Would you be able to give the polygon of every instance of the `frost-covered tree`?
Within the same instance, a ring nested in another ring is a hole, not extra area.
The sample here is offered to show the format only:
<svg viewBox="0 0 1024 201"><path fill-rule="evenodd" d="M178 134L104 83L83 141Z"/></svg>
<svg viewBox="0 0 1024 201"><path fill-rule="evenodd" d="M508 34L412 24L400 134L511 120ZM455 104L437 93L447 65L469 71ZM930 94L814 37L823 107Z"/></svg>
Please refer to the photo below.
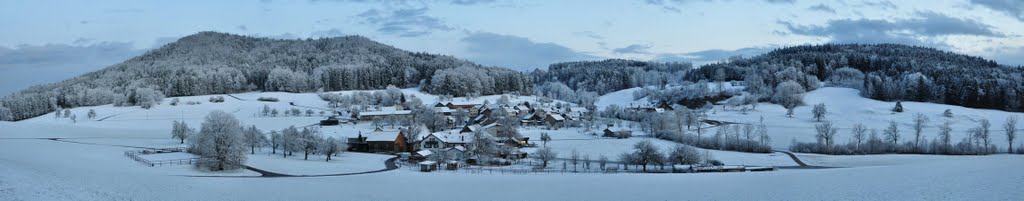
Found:
<svg viewBox="0 0 1024 201"><path fill-rule="evenodd" d="M827 112L826 107L824 103L818 103L820 104L816 104L812 110L813 118L814 116L815 121L821 122L825 117L825 115Z"/></svg>
<svg viewBox="0 0 1024 201"><path fill-rule="evenodd" d="M97 115L94 109L90 109L87 114L88 119L93 120L91 119L95 119ZM1 110L0 112L2 112Z"/></svg>
<svg viewBox="0 0 1024 201"><path fill-rule="evenodd" d="M835 137L837 133L837 128L834 127L832 121L827 121L825 122L819 123L815 125L816 134L816 138L818 139L819 144L823 144L826 150L831 150Z"/></svg>
<svg viewBox="0 0 1024 201"><path fill-rule="evenodd" d="M302 150L303 144L302 145L301 133L296 127L292 126L283 130L281 139L282 157L286 158L291 155L296 151Z"/></svg>
<svg viewBox="0 0 1024 201"><path fill-rule="evenodd" d="M581 156L580 152L575 149L573 149L570 153L570 162L573 166L573 172L576 172L577 170L577 164L579 164L581 157Z"/></svg>
<svg viewBox="0 0 1024 201"><path fill-rule="evenodd" d="M608 157L604 155L600 155L598 161L599 167L601 170L605 170L609 159L608 158Z"/></svg>
<svg viewBox="0 0 1024 201"><path fill-rule="evenodd" d="M553 151L550 147L543 147L539 149L533 154L538 158L538 159L542 161L542 167L547 167L548 163L556 158L557 158L557 152Z"/></svg>
<svg viewBox="0 0 1024 201"><path fill-rule="evenodd" d="M14 119L13 115L10 109L1 105L0 106L0 121L13 121Z"/></svg>
<svg viewBox="0 0 1024 201"><path fill-rule="evenodd" d="M195 134L195 130L191 128L184 122L174 121L172 127L172 138L177 139L179 139L181 144L184 144L185 140L189 138L194 132Z"/></svg>
<svg viewBox="0 0 1024 201"><path fill-rule="evenodd" d="M547 147L546 146L547 143L552 140L551 136L546 132L542 132L540 137L542 142L543 142L543 146Z"/></svg>
<svg viewBox="0 0 1024 201"><path fill-rule="evenodd" d="M803 104L803 95L805 92L805 88L798 83L794 81L790 80L791 81L786 81L779 84L778 85L771 99L773 103L779 104L786 108L786 109L791 110L799 105ZM791 118L793 116L790 114Z"/></svg>
<svg viewBox="0 0 1024 201"><path fill-rule="evenodd" d="M328 137L320 142L320 149L322 154L326 155L326 161L329 162L332 158L334 156L344 151L346 144L339 140L332 137Z"/></svg>
<svg viewBox="0 0 1024 201"><path fill-rule="evenodd" d="M670 164L693 165L701 162L701 155L696 148L690 146L684 145L677 145L667 154L670 162Z"/></svg>
<svg viewBox="0 0 1024 201"><path fill-rule="evenodd" d="M952 123L950 120L946 120L943 124L939 125L939 129L938 138L941 146L944 151L942 152L946 152L945 149L948 149L951 145L952 136L951 135L953 129L952 128Z"/></svg>
<svg viewBox="0 0 1024 201"><path fill-rule="evenodd" d="M266 137L258 128L253 125L249 127L244 131L244 136L245 144L249 146L251 151L251 154L255 154L255 147L262 147L267 141Z"/></svg>
<svg viewBox="0 0 1024 201"><path fill-rule="evenodd" d="M860 147L863 143L866 138L867 133L868 129L865 125L861 123L854 124L851 130L851 136L855 145L855 149L860 149Z"/></svg>
<svg viewBox="0 0 1024 201"><path fill-rule="evenodd" d="M270 135L271 137L269 143L272 149L272 154L276 154L276 150L283 145L284 140L282 135L276 131L271 131Z"/></svg>
<svg viewBox="0 0 1024 201"><path fill-rule="evenodd" d="M989 120L987 119L981 119L979 122L979 127L978 125L977 130L974 135L979 141L981 143L982 147L986 149L989 147L990 143L990 130L991 124Z"/></svg>
<svg viewBox="0 0 1024 201"><path fill-rule="evenodd" d="M917 149L921 149L920 144L920 143L923 139L922 140L922 135L924 127L928 124L929 120L929 118L923 114L921 113L915 113L913 120L914 136L915 134L914 148Z"/></svg>
<svg viewBox="0 0 1024 201"><path fill-rule="evenodd" d="M467 148L468 153L472 156L476 156L481 160L489 160L496 155L499 151L499 146L496 142L495 137L488 132L482 130L478 130L473 132L472 141Z"/></svg>
<svg viewBox="0 0 1024 201"><path fill-rule="evenodd" d="M299 145L304 154L304 160L308 160L308 156L316 153L321 146L320 145L322 141L322 137L319 133L308 128L302 128L304 129L300 132L300 136L298 140Z"/></svg>
<svg viewBox="0 0 1024 201"><path fill-rule="evenodd" d="M1013 153L1013 143L1016 138L1016 129L1018 118L1017 116L1011 116L1009 117L1008 117L1003 126L1004 129L1006 133L1008 144L1008 153Z"/></svg>
<svg viewBox="0 0 1024 201"><path fill-rule="evenodd" d="M69 118L72 114L71 110L69 109L65 109L63 113L61 114L63 114L63 118Z"/></svg>
<svg viewBox="0 0 1024 201"><path fill-rule="evenodd" d="M897 145L900 137L900 133L899 130L898 125L895 120L891 120L889 125L884 131L885 139L893 145Z"/></svg>
<svg viewBox="0 0 1024 201"><path fill-rule="evenodd" d="M643 166L643 171L646 172L647 170L647 165L659 165L663 163L663 159L665 158L655 145L648 140L644 140L634 144L632 155L636 156L635 161L639 165Z"/></svg>
<svg viewBox="0 0 1024 201"><path fill-rule="evenodd" d="M239 122L233 115L216 109L206 116L198 134L190 141L189 148L192 153L209 158L209 162L199 163L197 165L216 171L242 168L246 158L244 152L246 148L242 128Z"/></svg>

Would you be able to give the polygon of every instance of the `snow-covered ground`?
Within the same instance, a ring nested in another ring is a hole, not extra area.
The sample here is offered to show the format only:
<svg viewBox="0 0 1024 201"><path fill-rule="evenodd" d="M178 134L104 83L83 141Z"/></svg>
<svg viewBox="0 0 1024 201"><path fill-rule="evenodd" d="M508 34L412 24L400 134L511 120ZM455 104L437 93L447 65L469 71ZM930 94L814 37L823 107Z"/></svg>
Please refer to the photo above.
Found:
<svg viewBox="0 0 1024 201"><path fill-rule="evenodd" d="M846 143L851 138L850 129L854 124L861 123L872 129L878 130L880 136L891 120L898 122L902 142L913 138L912 119L917 112L929 117L930 121L924 129L923 139L930 141L937 137L938 126L946 121L952 122L954 143L967 136L967 130L977 126L980 119L988 119L992 124L992 143L1004 151L1006 147L1006 137L1001 125L1010 116L1019 116L1024 119L1024 113L1009 112L997 110L968 108L950 105L906 101L902 102L905 111L901 113L890 112L896 102L879 101L861 97L856 89L828 87L807 92L804 98L805 106L796 107L793 118L786 116L786 109L779 105L768 103L760 103L755 110L744 114L737 110L726 110L721 106L716 106L713 112L708 113L708 119L743 123L760 124L762 119L764 124L768 126L768 132L772 139L772 146L777 149L787 149L793 139L804 142L815 142L814 126L816 123L811 112L814 104L825 103L827 110L826 119L833 122L839 131L837 139L842 143ZM638 90L634 88L608 94L600 98L599 103L626 105L632 102L632 91ZM955 116L946 118L942 113L948 108ZM628 99L623 99L622 94L630 94ZM707 133L714 133L715 129L709 129Z"/></svg>
<svg viewBox="0 0 1024 201"><path fill-rule="evenodd" d="M47 115L19 122L0 122L0 200L525 200L829 200L845 198L859 200L1016 200L1024 195L1019 184L1024 178L1024 155L964 156L896 155L838 156L798 154L808 164L843 168L783 170L771 172L704 174L447 174L414 172L406 168L370 174L324 177L288 177L264 178L254 171L206 172L184 165L149 167L125 157L122 153L144 147L168 148L182 145L170 137L171 121L182 120L196 128L210 110L223 110L234 114L246 125L254 125L266 131L313 124L325 117L256 117L264 104L280 110L291 109L289 102L312 107L327 106L315 94L261 93L235 94L246 101L225 96L225 103L208 103L209 96L180 97L181 102L202 101L200 105L168 106L170 100L149 110L133 107L96 106L71 109L80 118L77 123ZM997 126L1006 116L1019 114L926 103L903 102L908 112L893 114L887 111L895 104L859 98L853 89L824 88L807 93L806 101L809 105L823 102L830 106L827 117L844 129L860 121L880 130L893 118L900 122L905 138L910 134L909 120L916 111L930 116L934 125L946 118L940 115L947 108L953 109L957 138L980 118L989 118ZM248 165L269 171L297 175L351 173L382 169L388 156L372 154L346 153L328 163L320 154L303 161L300 153L286 159L268 153L268 147L249 157ZM548 132L555 139L547 144L564 158L574 149L595 158L603 154L613 160L641 140L650 140L662 149L672 148L676 143L649 138L611 139L599 138L573 128L557 130L526 128L521 131L538 145L540 132ZM719 120L756 123L763 115L776 148L785 148L791 140L813 141L813 125L809 107L799 107L794 118L785 117L783 107L762 103L757 110L746 115L719 109L710 118ZM714 157L728 164L749 165L794 166L793 160L782 154L756 154L710 150ZM323 128L324 136L351 137L372 127L364 123ZM628 98L603 96L601 102L610 104L633 99L631 92L615 92ZM85 113L93 108L104 121L86 120ZM427 105L436 102L437 96L417 94ZM263 96L278 97L280 102L259 102L254 99ZM473 100L495 102L501 96L485 96ZM929 139L934 137L933 125L925 130ZM184 155L172 154L151 157L180 158ZM848 139L848 130L840 130L840 139ZM995 130L995 142L1005 139ZM208 176L244 176L239 178ZM534 98L523 95L522 100Z"/></svg>

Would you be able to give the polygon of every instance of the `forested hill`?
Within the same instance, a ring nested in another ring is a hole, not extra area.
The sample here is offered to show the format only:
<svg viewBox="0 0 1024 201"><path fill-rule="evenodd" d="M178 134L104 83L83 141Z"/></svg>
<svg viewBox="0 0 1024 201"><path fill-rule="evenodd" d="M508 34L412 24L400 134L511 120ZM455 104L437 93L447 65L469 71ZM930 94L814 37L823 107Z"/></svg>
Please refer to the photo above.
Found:
<svg viewBox="0 0 1024 201"><path fill-rule="evenodd" d="M421 87L425 91L437 94L466 95L481 95L512 92L527 94L532 93L532 83L528 75L503 68L485 67L449 56L405 51L358 36L314 39L271 39L212 32L200 32L110 67L57 83L38 85L0 99L0 120L21 120L37 116L62 108L108 104L123 105L148 105L166 96L181 96L260 91L312 92L320 89L327 90L382 89L389 85L400 87Z"/></svg>
<svg viewBox="0 0 1024 201"><path fill-rule="evenodd" d="M712 80L717 77L729 80L746 80L750 92L761 95L761 99L768 99L774 92L773 88L782 82L792 80L811 90L821 81L827 85L848 87L860 89L863 96L878 100L893 101L902 100L940 103L970 107L996 109L1012 111L1024 111L1022 107L1024 84L1021 67L1006 66L983 58L954 53L931 48L893 44L826 44L822 45L806 45L783 48L758 56L721 63L710 64L688 73L687 81Z"/></svg>

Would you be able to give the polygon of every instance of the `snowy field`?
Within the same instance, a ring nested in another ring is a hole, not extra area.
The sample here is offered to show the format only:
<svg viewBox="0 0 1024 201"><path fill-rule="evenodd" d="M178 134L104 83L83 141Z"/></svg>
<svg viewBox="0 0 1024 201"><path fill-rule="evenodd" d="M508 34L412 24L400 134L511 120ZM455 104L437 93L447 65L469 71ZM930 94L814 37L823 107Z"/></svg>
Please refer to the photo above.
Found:
<svg viewBox="0 0 1024 201"><path fill-rule="evenodd" d="M762 117L772 139L772 147L778 149L787 149L793 140L804 142L815 142L814 121L811 111L814 104L825 103L827 110L826 119L833 122L839 131L837 137L839 143L846 143L851 139L850 128L858 122L878 131L881 139L882 132L893 119L898 123L902 142L913 138L912 119L917 112L925 115L931 120L924 129L922 137L930 142L937 137L938 126L946 121L952 122L952 138L954 143L967 136L967 129L977 127L980 119L987 119L991 122L992 142L1003 151L1007 150L1006 137L1001 126L1008 117L1016 115L1024 119L1024 113L1008 112L996 110L967 108L949 105L906 101L902 102L905 112L899 113L890 112L896 103L880 101L859 97L857 89L826 87L806 93L804 98L805 106L796 107L793 118L786 116L786 109L779 105L768 103L760 103L755 110L744 114L737 110L724 110L722 106L716 106L714 112L708 112L708 119L732 122L759 124ZM628 102L618 102L632 100L632 92L635 88L608 94L601 97L599 103L627 105L631 103L640 103L644 100ZM955 116L946 118L942 113L948 108ZM630 94L628 99L621 98L621 94ZM706 133L714 133L715 129L709 129Z"/></svg>
<svg viewBox="0 0 1024 201"><path fill-rule="evenodd" d="M170 137L171 121L182 120L197 128L208 111L221 110L234 114L246 125L254 125L265 131L313 124L324 118L317 114L310 117L260 117L256 115L265 104L279 110L290 109L289 102L312 107L327 107L315 94L273 93L237 93L240 100L225 96L225 103L208 103L209 96L180 97L181 101L202 101L200 105L168 106L170 100L149 110L133 107L96 106L71 109L80 118L77 123L47 115L19 122L0 122L0 200L708 200L832 200L838 198L861 200L1017 200L1024 196L1020 182L1024 180L1024 155L964 156L898 155L838 156L798 154L807 164L840 168L818 169L789 169L771 172L688 174L527 174L523 175L422 173L403 168L378 173L322 177L261 177L255 171L205 172L186 165L149 167L125 157L122 153L143 147L166 148L183 146ZM830 112L827 117L844 129L860 121L872 128L881 129L893 118L900 122L905 137L910 135L909 119L916 111L930 116L933 125L947 119L940 114L947 108L954 110L955 132L957 139L980 118L990 118L995 126L1012 113L925 103L903 102L908 112L895 114L887 111L895 104L859 98L853 89L825 88L807 93L807 104L826 103ZM320 154L303 161L301 153L286 158L268 154L268 147L249 157L247 165L269 171L297 175L339 174L380 170L389 156L347 152L327 163ZM604 154L613 160L641 140L649 139L663 150L676 146L674 142L638 137L627 139L608 139L596 137L572 128L557 130L526 128L521 132L540 146L540 132L548 132L555 139L547 144L565 159L573 149L594 158ZM783 107L762 103L757 110L746 115L731 111L718 111L710 117L717 120L755 123L763 115L776 149L786 149L791 139L814 141L810 107L799 107L794 118L785 117ZM756 154L710 150L713 157L731 165L795 166L794 162L783 154ZM372 127L365 123L323 128L324 136L352 137ZM94 108L103 121L86 120L84 113ZM273 103L254 101L263 96L277 97L281 101ZM437 96L418 94L425 104L436 102ZM625 99L602 98L602 103L631 101L632 95ZM470 101L495 101L501 96L484 96ZM849 138L848 130L840 129L841 142ZM162 158L187 157L179 154L152 156ZM930 140L935 126L925 129ZM1006 139L994 131L995 142ZM524 96L520 100L536 98Z"/></svg>

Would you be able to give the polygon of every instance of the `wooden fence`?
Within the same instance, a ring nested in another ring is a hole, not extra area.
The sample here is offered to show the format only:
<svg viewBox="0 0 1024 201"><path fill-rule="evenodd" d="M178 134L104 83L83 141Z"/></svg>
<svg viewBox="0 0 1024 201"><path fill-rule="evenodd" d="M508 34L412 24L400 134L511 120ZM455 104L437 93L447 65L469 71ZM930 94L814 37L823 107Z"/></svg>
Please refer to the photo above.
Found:
<svg viewBox="0 0 1024 201"><path fill-rule="evenodd" d="M151 161L143 157L141 155L167 153L184 152L186 148L168 148L164 149L153 149L130 151L125 151L124 154L125 156L130 158L135 161L151 167L169 165L187 165L203 163L212 162L209 158L198 157L196 158L174 159L167 160Z"/></svg>

